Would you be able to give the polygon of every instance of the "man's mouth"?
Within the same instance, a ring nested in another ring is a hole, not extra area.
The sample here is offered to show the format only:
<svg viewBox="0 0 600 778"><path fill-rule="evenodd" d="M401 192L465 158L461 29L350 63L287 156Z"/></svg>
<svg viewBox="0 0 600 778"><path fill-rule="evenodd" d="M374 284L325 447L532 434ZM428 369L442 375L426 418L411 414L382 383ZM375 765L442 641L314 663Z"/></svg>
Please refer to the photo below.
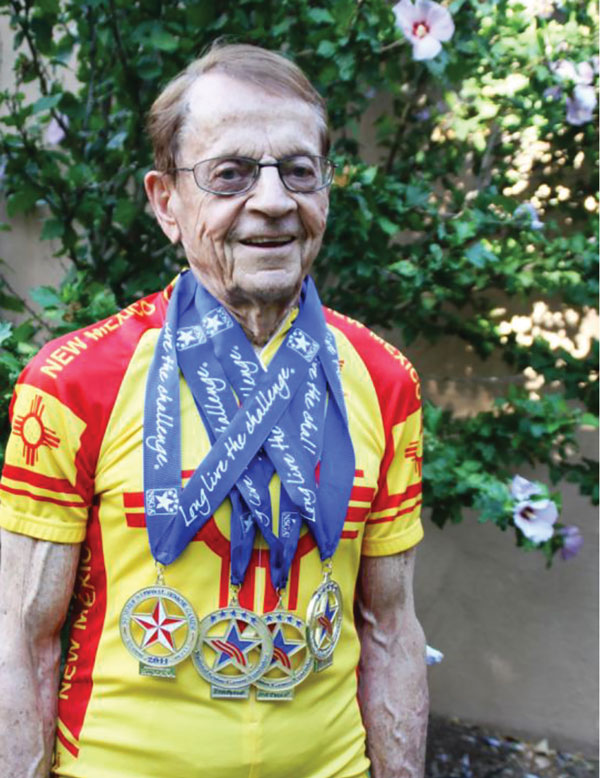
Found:
<svg viewBox="0 0 600 778"><path fill-rule="evenodd" d="M280 236L255 236L249 237L240 241L243 245L262 248L279 248L289 244L295 240L295 237L290 235L282 235Z"/></svg>

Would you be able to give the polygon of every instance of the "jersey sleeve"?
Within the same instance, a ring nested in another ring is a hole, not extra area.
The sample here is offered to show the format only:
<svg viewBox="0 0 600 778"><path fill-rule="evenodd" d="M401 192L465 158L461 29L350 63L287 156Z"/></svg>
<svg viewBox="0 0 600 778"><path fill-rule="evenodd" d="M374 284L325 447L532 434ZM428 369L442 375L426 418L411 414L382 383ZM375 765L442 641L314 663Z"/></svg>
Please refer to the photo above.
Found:
<svg viewBox="0 0 600 778"><path fill-rule="evenodd" d="M5 461L0 482L0 526L11 531L48 541L63 543L80 543L85 536L88 513L93 497L93 482L89 470L89 460L84 449L87 424L73 409L75 395L84 393L84 388L49 380L39 371L40 358L36 357L23 372L15 388L10 409L11 431L5 452Z"/></svg>
<svg viewBox="0 0 600 778"><path fill-rule="evenodd" d="M385 436L385 446L377 489L366 522L361 553L368 556L383 556L402 552L416 545L423 537L421 518L422 488L422 419L420 385L417 373L408 360L396 349L370 333L386 351L381 362L388 360L390 369L376 379Z"/></svg>

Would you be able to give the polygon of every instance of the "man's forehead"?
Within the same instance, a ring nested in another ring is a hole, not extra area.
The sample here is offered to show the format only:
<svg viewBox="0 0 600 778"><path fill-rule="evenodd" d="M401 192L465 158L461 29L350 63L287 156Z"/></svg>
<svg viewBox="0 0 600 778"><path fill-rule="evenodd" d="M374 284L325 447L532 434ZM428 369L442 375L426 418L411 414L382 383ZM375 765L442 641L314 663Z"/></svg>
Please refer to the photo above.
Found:
<svg viewBox="0 0 600 778"><path fill-rule="evenodd" d="M182 142L210 146L226 146L229 140L249 141L260 140L259 136L277 134L281 142L306 141L310 147L320 142L319 117L314 107L292 94L277 93L252 83L244 82L220 73L209 73L199 77L190 86L185 97L185 118L182 134ZM313 153L319 153L319 148L312 148Z"/></svg>

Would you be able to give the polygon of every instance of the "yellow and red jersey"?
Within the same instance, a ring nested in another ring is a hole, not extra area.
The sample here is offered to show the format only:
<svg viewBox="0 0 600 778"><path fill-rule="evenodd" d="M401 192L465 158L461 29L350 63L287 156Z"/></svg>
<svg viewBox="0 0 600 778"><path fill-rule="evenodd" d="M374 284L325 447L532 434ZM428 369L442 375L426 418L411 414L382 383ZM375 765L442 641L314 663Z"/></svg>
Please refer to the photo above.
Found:
<svg viewBox="0 0 600 778"><path fill-rule="evenodd" d="M76 778L163 778L167 774L187 778L205 774L215 778L365 778L369 763L365 753L365 735L356 696L360 646L351 611L361 556L389 555L408 549L423 537L420 519L422 440L419 381L413 367L399 351L363 326L345 316L325 309L326 320L336 339L356 465L354 486L333 570L346 604L342 631L332 667L303 681L291 702L210 699L210 686L198 675L190 659L177 666L176 680L142 677L119 635L119 615L131 594L154 583L156 575L145 527L142 475L142 430L146 375L168 304L168 289L137 302L107 320L54 341L44 347L19 378L11 407L12 427L0 489L0 525L9 530L56 543L83 543L76 585L68 651L60 686L55 775ZM199 619L228 602L230 562L229 526L230 508L227 500L166 572L166 583L181 592L193 605ZM320 557L311 534L303 530L291 570L284 606L303 618L311 595L322 580ZM240 595L240 605L261 614L274 609L278 601L270 580L268 547L259 538ZM211 445L183 379L181 389L183 484L187 481ZM294 317L293 313L260 355L265 365L274 356ZM279 482L275 475L270 486L274 517L278 515Z"/></svg>

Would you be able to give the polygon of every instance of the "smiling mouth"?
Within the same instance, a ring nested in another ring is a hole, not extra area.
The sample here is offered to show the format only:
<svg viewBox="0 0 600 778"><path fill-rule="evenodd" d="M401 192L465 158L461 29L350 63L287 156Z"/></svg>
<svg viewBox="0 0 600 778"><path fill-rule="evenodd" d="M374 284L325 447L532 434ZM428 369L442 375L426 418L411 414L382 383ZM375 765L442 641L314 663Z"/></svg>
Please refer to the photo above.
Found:
<svg viewBox="0 0 600 778"><path fill-rule="evenodd" d="M239 241L245 246L264 249L275 248L279 248L290 244L296 239L292 236L287 235L285 236L276 236L254 237Z"/></svg>

